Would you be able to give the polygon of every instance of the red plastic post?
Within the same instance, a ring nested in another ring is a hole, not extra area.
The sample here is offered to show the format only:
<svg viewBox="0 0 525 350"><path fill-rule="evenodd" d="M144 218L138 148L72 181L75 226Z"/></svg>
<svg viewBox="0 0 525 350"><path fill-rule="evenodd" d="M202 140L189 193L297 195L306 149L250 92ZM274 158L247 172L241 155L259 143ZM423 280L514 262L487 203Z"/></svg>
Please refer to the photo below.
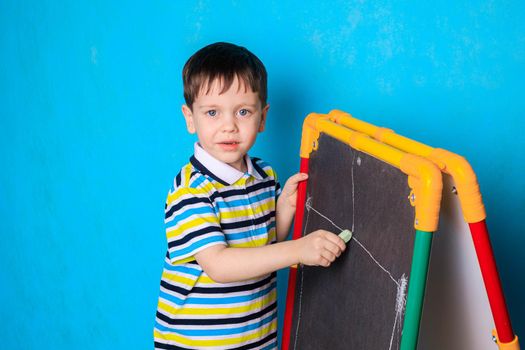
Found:
<svg viewBox="0 0 525 350"><path fill-rule="evenodd" d="M501 343L508 343L514 340L515 336L511 324L497 268L495 261L494 256L487 229L486 220L475 223L469 223L470 229L478 260L493 316L498 337Z"/></svg>
<svg viewBox="0 0 525 350"><path fill-rule="evenodd" d="M286 307L284 317L283 331L281 348L284 350L288 350L290 341L292 322L293 310L295 299L295 289L297 272L297 268L291 267L289 273L288 288L287 292ZM298 239L301 237L306 197L306 193L307 181L301 181L298 186L298 190L296 206L296 210L293 233L292 239ZM301 158L300 165L300 172L304 173L308 173L308 168L309 158Z"/></svg>

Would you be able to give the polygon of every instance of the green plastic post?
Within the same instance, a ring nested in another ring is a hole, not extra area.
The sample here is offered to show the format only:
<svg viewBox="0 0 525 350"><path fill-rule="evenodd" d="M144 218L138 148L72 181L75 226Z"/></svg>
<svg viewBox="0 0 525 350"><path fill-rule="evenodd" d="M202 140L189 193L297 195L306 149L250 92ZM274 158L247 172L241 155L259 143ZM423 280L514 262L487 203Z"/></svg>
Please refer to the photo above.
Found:
<svg viewBox="0 0 525 350"><path fill-rule="evenodd" d="M406 309L405 313L403 330L400 349L403 350L415 350L417 346L418 337L426 283L430 253L432 238L433 233L417 230L416 234L408 289Z"/></svg>

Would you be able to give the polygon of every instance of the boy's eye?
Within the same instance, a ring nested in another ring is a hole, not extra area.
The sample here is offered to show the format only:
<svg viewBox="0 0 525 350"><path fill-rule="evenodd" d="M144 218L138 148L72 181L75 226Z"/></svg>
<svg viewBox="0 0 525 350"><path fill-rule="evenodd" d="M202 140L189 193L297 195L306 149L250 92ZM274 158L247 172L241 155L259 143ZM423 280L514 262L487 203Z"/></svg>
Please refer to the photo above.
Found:
<svg viewBox="0 0 525 350"><path fill-rule="evenodd" d="M246 116L250 113L249 110L245 109L240 109L242 110L238 110L240 111L238 112L240 116Z"/></svg>
<svg viewBox="0 0 525 350"><path fill-rule="evenodd" d="M217 113L217 111L215 110L210 110L206 112L207 115L213 117L215 117Z"/></svg>

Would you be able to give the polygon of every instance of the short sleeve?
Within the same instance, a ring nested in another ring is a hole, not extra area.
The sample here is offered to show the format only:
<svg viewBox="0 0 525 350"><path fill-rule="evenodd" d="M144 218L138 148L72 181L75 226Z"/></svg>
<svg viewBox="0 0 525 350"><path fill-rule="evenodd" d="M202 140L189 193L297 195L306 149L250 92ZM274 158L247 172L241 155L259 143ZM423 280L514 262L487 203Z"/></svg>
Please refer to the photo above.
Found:
<svg viewBox="0 0 525 350"><path fill-rule="evenodd" d="M175 264L187 262L194 260L194 255L202 250L215 245L226 245L226 241L220 225L220 220L207 194L193 188L179 187L169 192L166 203L165 214L165 224L169 258L171 263Z"/></svg>

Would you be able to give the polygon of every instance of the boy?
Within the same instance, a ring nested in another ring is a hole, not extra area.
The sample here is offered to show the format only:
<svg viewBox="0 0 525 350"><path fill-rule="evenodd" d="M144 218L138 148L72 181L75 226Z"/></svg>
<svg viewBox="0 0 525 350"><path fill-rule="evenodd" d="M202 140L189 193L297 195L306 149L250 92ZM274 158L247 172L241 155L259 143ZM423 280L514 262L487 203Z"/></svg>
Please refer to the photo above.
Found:
<svg viewBox="0 0 525 350"><path fill-rule="evenodd" d="M300 263L308 265L328 266L346 249L343 240L331 232L319 230L295 241L284 241L288 234L295 210L297 183L307 179L307 174L297 174L288 179L281 193L274 170L265 162L247 155L259 132L264 130L268 108L267 99L266 71L261 61L245 48L227 43L216 43L200 49L186 63L183 70L184 95L186 103L182 108L188 131L198 137L194 154L176 177L167 198L165 210L166 233L168 244L161 284L154 335L156 349L277 349L276 270Z"/></svg>

